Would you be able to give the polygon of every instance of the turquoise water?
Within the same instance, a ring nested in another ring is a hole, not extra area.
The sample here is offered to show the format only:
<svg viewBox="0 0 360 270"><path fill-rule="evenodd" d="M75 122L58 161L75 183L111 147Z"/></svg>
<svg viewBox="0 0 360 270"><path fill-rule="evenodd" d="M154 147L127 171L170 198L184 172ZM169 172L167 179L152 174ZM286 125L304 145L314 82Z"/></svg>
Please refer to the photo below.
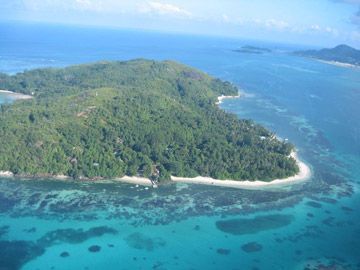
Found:
<svg viewBox="0 0 360 270"><path fill-rule="evenodd" d="M261 43L253 41L171 35L155 33L17 24L13 25L0 25L0 34L4 39L0 46L0 72L12 73L36 67L61 66L105 59L125 60L135 58L174 59L201 69L219 78L233 82L241 89L242 98L227 100L221 105L222 109L244 118L250 118L266 126L283 138L287 138L297 146L300 156L312 167L313 177L308 183L264 191L251 191L183 184L166 186L152 189L117 183L71 183L48 181L17 181L0 179L0 268L11 269L259 269L360 269L360 215L356 208L360 205L359 185L360 172L360 70L337 67L310 60L292 56L288 52L297 48L287 45ZM273 53L261 55L235 53L231 50L247 44L265 46L273 49ZM0 102L8 101L4 95L0 95Z"/></svg>

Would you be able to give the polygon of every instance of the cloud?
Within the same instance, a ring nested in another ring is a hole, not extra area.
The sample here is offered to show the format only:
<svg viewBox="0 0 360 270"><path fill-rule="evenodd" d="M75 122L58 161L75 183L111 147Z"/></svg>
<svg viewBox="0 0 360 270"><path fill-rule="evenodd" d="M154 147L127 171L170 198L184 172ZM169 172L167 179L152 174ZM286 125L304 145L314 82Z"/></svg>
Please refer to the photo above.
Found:
<svg viewBox="0 0 360 270"><path fill-rule="evenodd" d="M353 31L352 33L351 31L350 37L352 40L358 42L360 39L360 31Z"/></svg>
<svg viewBox="0 0 360 270"><path fill-rule="evenodd" d="M266 20L256 18L246 19L245 19L238 17L231 17L226 14L222 14L221 17L219 17L217 21L222 23L236 25L236 26L249 27L261 28L263 29L280 31L287 30L291 28L291 26L289 22L283 20L271 18L272 19L264 19Z"/></svg>
<svg viewBox="0 0 360 270"><path fill-rule="evenodd" d="M313 33L321 34L321 33L334 36L335 37L339 36L340 32L338 29L328 26L321 26L317 24L313 24L315 25L311 25L305 29L303 30L306 30L302 32L306 32Z"/></svg>
<svg viewBox="0 0 360 270"><path fill-rule="evenodd" d="M351 23L355 24L356 25L360 28L360 6L359 9L350 19Z"/></svg>
<svg viewBox="0 0 360 270"><path fill-rule="evenodd" d="M106 4L104 0L22 0L22 4L23 4L26 10L33 11L71 11L69 10L78 11L86 11L101 12L105 10Z"/></svg>
<svg viewBox="0 0 360 270"><path fill-rule="evenodd" d="M150 14L155 15L166 15L180 17L191 17L192 13L178 6L172 4L166 3L156 2L150 1L139 5L139 11L142 13Z"/></svg>
<svg viewBox="0 0 360 270"><path fill-rule="evenodd" d="M222 21L226 23L231 22L231 21L228 15L227 14L223 14L222 17Z"/></svg>
<svg viewBox="0 0 360 270"><path fill-rule="evenodd" d="M359 8L357 12L350 17L349 22L356 25L360 28L360 0L330 0L331 2L342 3L355 5L359 6Z"/></svg>
<svg viewBox="0 0 360 270"><path fill-rule="evenodd" d="M310 30L315 31L321 31L321 27L319 25L315 24L316 25L312 25L308 28L310 28Z"/></svg>
<svg viewBox="0 0 360 270"><path fill-rule="evenodd" d="M266 27L272 29L280 30L284 30L288 28L289 27L289 23L281 20L271 19L264 21L265 28Z"/></svg>
<svg viewBox="0 0 360 270"><path fill-rule="evenodd" d="M104 10L102 3L103 5L102 1L86 0L75 0L75 4L77 9L78 9L86 11L95 11L100 12Z"/></svg>
<svg viewBox="0 0 360 270"><path fill-rule="evenodd" d="M274 19L260 20L262 19L254 19L250 20L244 21L239 20L240 23L244 25L249 25L254 26L260 28L265 28L269 30L281 31L290 29L290 24L287 22L282 20Z"/></svg>

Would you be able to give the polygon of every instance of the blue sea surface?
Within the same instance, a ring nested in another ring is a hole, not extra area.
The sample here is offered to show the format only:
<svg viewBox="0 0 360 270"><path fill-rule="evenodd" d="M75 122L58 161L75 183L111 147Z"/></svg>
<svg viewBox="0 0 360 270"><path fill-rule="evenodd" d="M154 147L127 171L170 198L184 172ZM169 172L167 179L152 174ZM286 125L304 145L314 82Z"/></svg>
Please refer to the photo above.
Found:
<svg viewBox="0 0 360 270"><path fill-rule="evenodd" d="M339 67L291 55L291 51L300 48L292 45L226 38L191 36L139 31L33 24L0 24L0 72L11 74L38 67L59 67L103 60L126 60L135 58L172 59L193 66L221 79L230 81L239 87L241 98L223 101L221 108L240 117L254 120L295 144L301 158L311 167L313 175L309 181L295 185L257 191L184 184L168 185L153 189L118 183L59 182L45 179L16 181L9 179L0 179L0 269L238 269L261 270L360 269L360 214L357 208L360 204L360 69ZM254 54L233 52L244 44L270 48L272 53ZM0 93L0 104L13 101Z"/></svg>

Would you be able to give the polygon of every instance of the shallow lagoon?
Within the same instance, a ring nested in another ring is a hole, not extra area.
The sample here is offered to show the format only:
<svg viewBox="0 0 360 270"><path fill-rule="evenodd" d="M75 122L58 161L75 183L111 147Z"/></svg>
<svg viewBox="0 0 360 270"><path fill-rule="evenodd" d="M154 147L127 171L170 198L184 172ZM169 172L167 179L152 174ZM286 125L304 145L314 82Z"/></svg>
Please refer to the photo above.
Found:
<svg viewBox="0 0 360 270"><path fill-rule="evenodd" d="M109 30L101 31L101 40L99 30L54 27L39 27L36 32L31 26L18 25L12 28L13 34L5 26L0 28L7 38L0 46L4 53L0 59L0 71L9 73L39 66L59 66L105 59L126 59L142 57L160 59L174 59L202 69L215 76L231 81L240 87L244 98L223 101L222 108L241 117L250 118L265 125L282 137L291 140L298 147L300 156L312 166L314 176L310 182L274 190L252 191L182 184L150 189L117 183L71 183L40 180L15 181L7 179L0 179L0 265L12 269L140 269L319 269L323 266L333 269L360 269L360 226L360 214L356 210L360 202L359 190L360 170L360 70L333 66L288 55L289 46L273 44L258 44L275 49L275 53L260 55L236 54L232 49L248 43L248 41ZM50 32L72 40L66 46L58 42L56 35L44 38ZM84 46L84 42L93 44L92 48Z"/></svg>

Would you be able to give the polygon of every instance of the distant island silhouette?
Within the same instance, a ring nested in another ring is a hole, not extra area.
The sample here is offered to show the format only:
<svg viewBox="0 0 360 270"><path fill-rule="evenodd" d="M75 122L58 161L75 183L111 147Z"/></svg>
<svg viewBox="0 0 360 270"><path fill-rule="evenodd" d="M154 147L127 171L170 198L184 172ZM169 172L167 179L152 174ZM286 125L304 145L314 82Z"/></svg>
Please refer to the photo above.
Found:
<svg viewBox="0 0 360 270"><path fill-rule="evenodd" d="M243 46L239 49L232 50L235 52L242 53L259 54L270 53L271 51L270 49L266 48L259 47L248 45L244 45L246 46Z"/></svg>
<svg viewBox="0 0 360 270"><path fill-rule="evenodd" d="M355 66L360 66L360 51L347 45L339 45L335 47L328 49L327 48L319 50L312 50L298 51L294 52L294 54L305 57L308 57L317 59L330 62L333 64L349 64Z"/></svg>

